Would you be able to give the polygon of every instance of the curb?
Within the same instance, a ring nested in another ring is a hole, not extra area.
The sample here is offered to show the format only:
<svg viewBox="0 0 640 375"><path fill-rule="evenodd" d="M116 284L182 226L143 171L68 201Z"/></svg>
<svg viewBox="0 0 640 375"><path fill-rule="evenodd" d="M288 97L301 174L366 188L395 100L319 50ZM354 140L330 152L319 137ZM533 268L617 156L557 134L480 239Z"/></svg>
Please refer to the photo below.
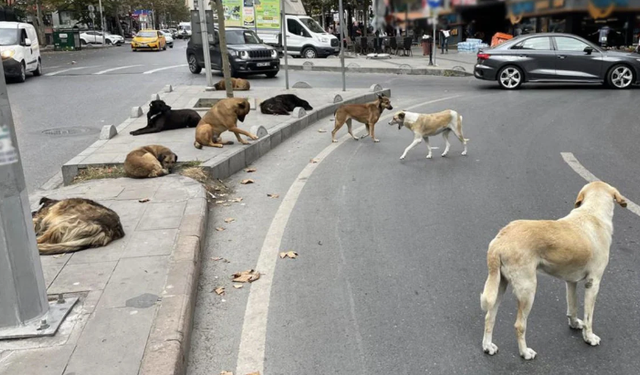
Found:
<svg viewBox="0 0 640 375"><path fill-rule="evenodd" d="M170 260L162 298L147 341L138 375L172 375L185 374L187 369L187 360L190 348L192 327L201 262L200 255L204 247L208 216L208 209L204 186L200 187L200 191L197 197L189 199L180 226L175 248Z"/></svg>
<svg viewBox="0 0 640 375"><path fill-rule="evenodd" d="M345 67L345 71L355 73L372 73L387 74L410 75L426 75L435 76L458 77L464 77L473 76L473 73L469 72L450 69L411 68L410 67L404 68L377 68L355 67ZM295 71L308 71L331 72L342 72L341 67L304 66L295 65L297 66L289 65L288 69Z"/></svg>

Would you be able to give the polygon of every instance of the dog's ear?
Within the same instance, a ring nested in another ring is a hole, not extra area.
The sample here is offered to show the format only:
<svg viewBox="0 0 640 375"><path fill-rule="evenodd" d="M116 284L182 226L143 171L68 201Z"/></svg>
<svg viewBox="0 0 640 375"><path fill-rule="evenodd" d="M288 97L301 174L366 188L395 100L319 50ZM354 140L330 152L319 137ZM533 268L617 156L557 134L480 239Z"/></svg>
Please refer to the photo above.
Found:
<svg viewBox="0 0 640 375"><path fill-rule="evenodd" d="M178 158L177 154L173 153L174 161L176 163L178 162Z"/></svg>
<svg viewBox="0 0 640 375"><path fill-rule="evenodd" d="M615 200L621 207L626 208L627 206L627 202L622 196L617 189L614 188L614 198Z"/></svg>
<svg viewBox="0 0 640 375"><path fill-rule="evenodd" d="M165 153L160 153L157 158L157 160L161 163L163 163L166 158L166 157Z"/></svg>
<svg viewBox="0 0 640 375"><path fill-rule="evenodd" d="M580 192L574 204L575 208L579 208L582 204L584 200L585 196L585 195L584 191L580 191Z"/></svg>

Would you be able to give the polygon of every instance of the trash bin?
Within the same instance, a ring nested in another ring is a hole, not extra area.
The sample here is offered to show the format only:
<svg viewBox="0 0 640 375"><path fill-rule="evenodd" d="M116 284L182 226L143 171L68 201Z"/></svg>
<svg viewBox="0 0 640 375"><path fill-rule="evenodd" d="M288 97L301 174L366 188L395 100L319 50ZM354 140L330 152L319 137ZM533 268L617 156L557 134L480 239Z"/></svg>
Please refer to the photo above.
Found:
<svg viewBox="0 0 640 375"><path fill-rule="evenodd" d="M74 50L81 50L80 34L79 29L75 28L70 28L68 29L58 29L53 31L54 50L67 50L65 51Z"/></svg>
<svg viewBox="0 0 640 375"><path fill-rule="evenodd" d="M422 41L421 41L423 52L423 56L431 55L433 50L432 45L432 38L429 36L427 36L426 35L422 37Z"/></svg>

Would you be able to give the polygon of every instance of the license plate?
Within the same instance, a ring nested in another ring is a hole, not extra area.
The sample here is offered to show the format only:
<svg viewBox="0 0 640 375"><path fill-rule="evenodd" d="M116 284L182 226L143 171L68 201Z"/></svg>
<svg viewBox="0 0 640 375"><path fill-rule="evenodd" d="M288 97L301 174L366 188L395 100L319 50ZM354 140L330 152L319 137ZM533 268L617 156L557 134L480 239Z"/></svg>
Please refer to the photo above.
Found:
<svg viewBox="0 0 640 375"><path fill-rule="evenodd" d="M145 43L141 43L140 45L141 47L145 47L148 45Z"/></svg>
<svg viewBox="0 0 640 375"><path fill-rule="evenodd" d="M270 63L268 62L260 62L262 63L257 63L257 67L266 67L270 66Z"/></svg>

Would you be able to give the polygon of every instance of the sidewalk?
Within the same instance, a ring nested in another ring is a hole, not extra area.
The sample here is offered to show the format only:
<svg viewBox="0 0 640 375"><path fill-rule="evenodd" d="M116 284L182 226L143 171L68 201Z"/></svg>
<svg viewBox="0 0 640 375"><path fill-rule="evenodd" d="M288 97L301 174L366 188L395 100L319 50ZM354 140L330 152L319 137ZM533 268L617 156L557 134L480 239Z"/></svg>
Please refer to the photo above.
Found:
<svg viewBox="0 0 640 375"><path fill-rule="evenodd" d="M429 56L422 56L422 48L412 48L413 56L392 55L385 59L372 59L362 55L345 57L346 72L365 73L379 73L417 75L466 76L472 76L476 59L476 54L462 53L453 50L446 54L441 54L438 49L436 56L436 66L429 66ZM333 56L325 59L303 59L288 57L289 69L295 70L341 72L340 58ZM280 62L284 65L284 58Z"/></svg>
<svg viewBox="0 0 640 375"><path fill-rule="evenodd" d="M101 248L85 250L70 254L41 257L47 290L50 298L62 293L65 297L76 296L80 299L55 336L35 339L0 341L0 373L10 375L133 375L142 374L155 375L174 374L173 367L182 366L188 347L195 290L200 267L199 255L208 213L204 188L196 181L175 174L160 179L136 180L122 178L93 181L60 189L46 194L51 198L81 197L96 200L118 213L125 230L125 237ZM31 196L32 209L36 208L40 196ZM150 199L142 204L139 199Z"/></svg>

